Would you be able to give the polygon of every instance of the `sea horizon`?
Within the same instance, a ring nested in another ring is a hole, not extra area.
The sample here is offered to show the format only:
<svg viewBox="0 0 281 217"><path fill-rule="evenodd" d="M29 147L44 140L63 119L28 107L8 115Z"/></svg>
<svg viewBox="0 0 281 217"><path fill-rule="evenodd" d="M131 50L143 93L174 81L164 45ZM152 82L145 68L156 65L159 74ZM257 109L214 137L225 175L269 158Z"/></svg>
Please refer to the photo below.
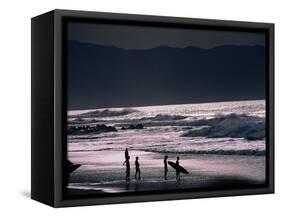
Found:
<svg viewBox="0 0 281 217"><path fill-rule="evenodd" d="M234 100L216 101L205 102L193 103L184 103L166 104L158 104L152 105L136 106L112 107L105 107L93 108L81 109L67 110L67 112L68 116L73 114L69 114L69 113L73 113L82 111L86 112L94 110L112 109L116 109L133 108L137 108L154 107L170 106L175 105L197 105L206 104L223 103L241 102L245 102L262 101L266 101L266 99L248 99L246 100Z"/></svg>

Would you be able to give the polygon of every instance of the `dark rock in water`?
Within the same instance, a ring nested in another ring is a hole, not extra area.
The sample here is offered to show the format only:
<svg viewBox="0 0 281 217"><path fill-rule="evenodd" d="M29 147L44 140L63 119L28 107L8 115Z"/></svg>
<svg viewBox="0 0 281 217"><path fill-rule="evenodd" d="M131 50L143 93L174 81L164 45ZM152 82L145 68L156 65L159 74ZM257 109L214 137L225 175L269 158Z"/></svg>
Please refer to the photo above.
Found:
<svg viewBox="0 0 281 217"><path fill-rule="evenodd" d="M85 120L81 118L77 118L75 119L74 120L74 121L79 122L84 122Z"/></svg>
<svg viewBox="0 0 281 217"><path fill-rule="evenodd" d="M99 124L94 128L96 128L96 132L116 132L117 130L115 127L111 126L106 126L105 124L99 125Z"/></svg>
<svg viewBox="0 0 281 217"><path fill-rule="evenodd" d="M68 128L68 135L75 135L80 134L80 135L92 133L98 133L111 132L115 132L118 130L115 127L111 126L107 126L104 124L99 125L99 124L95 126L72 126Z"/></svg>
<svg viewBox="0 0 281 217"><path fill-rule="evenodd" d="M122 126L121 130L122 128L122 130L135 129L142 129L145 127L141 124L131 124L127 126Z"/></svg>

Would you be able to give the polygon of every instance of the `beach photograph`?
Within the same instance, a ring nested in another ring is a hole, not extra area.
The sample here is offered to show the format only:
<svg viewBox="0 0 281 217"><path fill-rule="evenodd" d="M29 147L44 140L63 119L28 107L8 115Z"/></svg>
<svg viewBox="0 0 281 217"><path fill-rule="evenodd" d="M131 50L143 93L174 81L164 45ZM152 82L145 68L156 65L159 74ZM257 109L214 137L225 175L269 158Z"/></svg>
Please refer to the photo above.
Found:
<svg viewBox="0 0 281 217"><path fill-rule="evenodd" d="M266 184L266 101L265 80L266 68L265 33L239 32L180 28L137 26L110 24L69 22L67 26L67 144L66 184L67 195L71 196L100 195L136 192L138 193L214 189L234 189L262 185Z"/></svg>

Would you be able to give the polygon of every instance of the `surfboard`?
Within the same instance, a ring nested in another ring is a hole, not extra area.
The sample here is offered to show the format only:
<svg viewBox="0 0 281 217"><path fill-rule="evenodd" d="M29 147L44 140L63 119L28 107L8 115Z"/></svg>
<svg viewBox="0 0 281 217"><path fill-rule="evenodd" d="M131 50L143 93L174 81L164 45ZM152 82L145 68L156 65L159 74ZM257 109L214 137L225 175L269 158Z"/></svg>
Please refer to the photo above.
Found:
<svg viewBox="0 0 281 217"><path fill-rule="evenodd" d="M66 164L68 171L68 173L71 173L77 169L82 165L80 164L74 164L70 161L68 160L67 159Z"/></svg>
<svg viewBox="0 0 281 217"><path fill-rule="evenodd" d="M80 164L73 164L69 166L69 173L73 172L74 171L80 167L82 165Z"/></svg>
<svg viewBox="0 0 281 217"><path fill-rule="evenodd" d="M175 163L171 161L168 161L168 164L173 168L176 170L179 169L180 172L184 174L189 174L189 173L186 169L179 165L178 165Z"/></svg>

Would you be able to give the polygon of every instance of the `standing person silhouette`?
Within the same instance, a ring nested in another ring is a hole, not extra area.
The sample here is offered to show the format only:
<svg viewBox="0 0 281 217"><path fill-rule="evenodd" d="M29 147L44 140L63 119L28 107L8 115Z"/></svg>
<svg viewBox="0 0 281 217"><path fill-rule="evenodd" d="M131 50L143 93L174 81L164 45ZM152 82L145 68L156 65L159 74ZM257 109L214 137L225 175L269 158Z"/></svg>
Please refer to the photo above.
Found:
<svg viewBox="0 0 281 217"><path fill-rule="evenodd" d="M177 156L177 160L176 163L177 167L176 172L176 180L179 181L180 181L180 175L179 162L179 158L180 160L179 156Z"/></svg>
<svg viewBox="0 0 281 217"><path fill-rule="evenodd" d="M139 165L138 157L136 157L135 164L135 170L136 168L135 177L136 181L137 179L140 180L141 178L140 163Z"/></svg>
<svg viewBox="0 0 281 217"><path fill-rule="evenodd" d="M130 161L129 163L130 156L128 156L128 157L124 163L126 163L126 181L128 181L129 183L130 179Z"/></svg>
<svg viewBox="0 0 281 217"><path fill-rule="evenodd" d="M125 150L125 160L127 160L129 158L129 154L128 149L127 147Z"/></svg>
<svg viewBox="0 0 281 217"><path fill-rule="evenodd" d="M130 164L129 160L130 158L128 150L128 148L126 148L125 153L125 161L123 162L123 166L126 162L126 181L128 181L129 183L130 179Z"/></svg>
<svg viewBox="0 0 281 217"><path fill-rule="evenodd" d="M164 179L167 180L167 176L168 168L167 161L168 157L169 156L165 155L164 160Z"/></svg>

